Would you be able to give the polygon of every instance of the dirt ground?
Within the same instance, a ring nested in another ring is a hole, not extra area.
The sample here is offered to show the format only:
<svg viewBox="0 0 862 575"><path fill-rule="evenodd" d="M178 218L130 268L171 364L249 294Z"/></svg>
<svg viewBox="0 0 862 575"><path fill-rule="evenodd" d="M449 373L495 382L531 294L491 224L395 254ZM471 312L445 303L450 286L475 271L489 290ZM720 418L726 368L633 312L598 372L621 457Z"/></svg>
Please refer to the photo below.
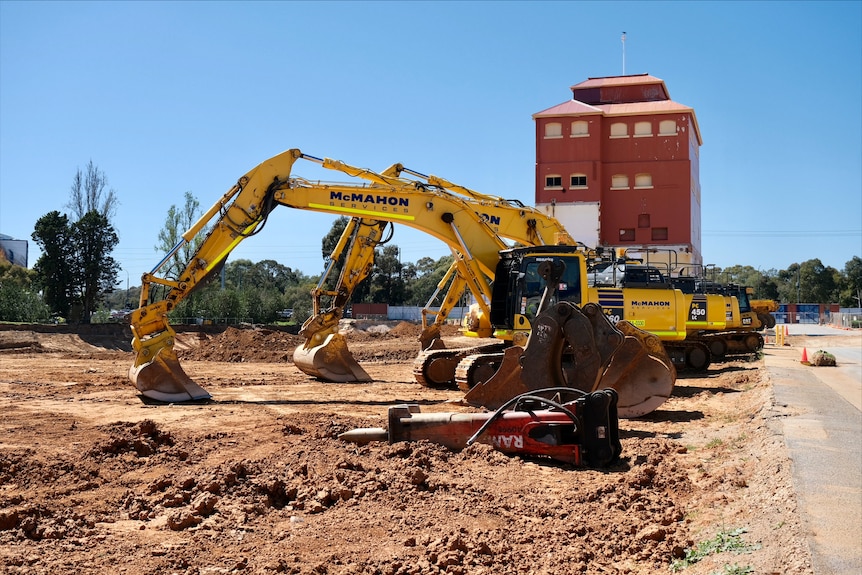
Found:
<svg viewBox="0 0 862 575"><path fill-rule="evenodd" d="M411 324L364 326L354 321L345 331L350 348L375 381L365 384L327 384L308 377L290 363L299 337L275 330L229 328L222 333L180 332L176 346L186 371L215 398L194 404L156 405L143 400L126 378L133 356L123 327L0 329L0 572L14 574L96 573L151 574L511 574L534 573L645 574L677 572L689 574L811 574L810 557L797 512L786 449L776 424L788 411L773 405L771 387L761 359L751 358L712 366L706 375L679 375L672 399L647 417L620 421L623 454L610 469L583 469L547 461L512 458L479 444L456 454L430 442L354 445L336 438L341 432L358 427L384 426L389 405L416 401L424 412L469 410L454 403L461 392L420 388L411 376L419 328ZM700 544L722 540L732 533L736 549L699 554L692 551Z"/></svg>

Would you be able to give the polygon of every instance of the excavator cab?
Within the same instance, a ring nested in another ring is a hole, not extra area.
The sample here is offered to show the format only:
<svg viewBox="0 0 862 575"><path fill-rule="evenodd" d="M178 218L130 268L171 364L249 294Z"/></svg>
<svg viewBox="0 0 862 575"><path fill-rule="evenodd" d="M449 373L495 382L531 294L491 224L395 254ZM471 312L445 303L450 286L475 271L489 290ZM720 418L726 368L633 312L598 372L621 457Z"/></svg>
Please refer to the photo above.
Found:
<svg viewBox="0 0 862 575"><path fill-rule="evenodd" d="M517 248L501 251L492 290L490 321L495 330L495 336L509 341L527 336L536 317L541 310L565 300L579 305L582 301L581 280L584 264L583 254L573 246L540 246L527 248ZM547 262L560 262L565 265L562 274L550 291L549 299L542 307L541 300L548 286L540 271L540 267Z"/></svg>

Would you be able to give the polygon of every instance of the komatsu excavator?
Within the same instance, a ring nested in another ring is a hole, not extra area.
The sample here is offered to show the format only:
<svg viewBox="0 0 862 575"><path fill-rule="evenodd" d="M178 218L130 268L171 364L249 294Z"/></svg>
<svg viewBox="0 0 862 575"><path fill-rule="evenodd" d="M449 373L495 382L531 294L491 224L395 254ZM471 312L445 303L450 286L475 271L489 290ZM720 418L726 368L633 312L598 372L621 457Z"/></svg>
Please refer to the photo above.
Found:
<svg viewBox="0 0 862 575"><path fill-rule="evenodd" d="M565 229L555 220L536 210L501 198L479 194L436 177L408 171L399 163L380 173L328 159L321 159L292 148L260 164L244 175L183 235L181 240L152 271L143 275L140 305L130 316L136 358L129 377L144 396L169 403L211 397L182 370L173 347L175 334L168 321L168 313L183 299L221 269L229 253L244 239L261 231L271 211L279 205L353 217L333 254L332 263L343 255L346 261L334 292L323 289L326 273L315 291L314 315L301 327L307 342L294 353L294 363L305 373L330 381L366 381L370 379L353 358L338 330L338 321L354 287L368 275L374 251L387 223L397 223L419 229L448 244L454 258L446 300L434 325L438 326L465 287L471 291L486 317L493 315L491 282L502 254L514 242L532 246L574 244ZM548 300L544 313L581 317L581 321L557 322L561 329L553 338L555 352L541 358L547 365L531 364L535 356L526 355L513 368L529 388L530 373L542 368L565 384L576 372L591 390L613 385L620 397L620 416L624 416L625 399L630 399L631 414L639 415L653 410L671 394L676 374L662 347L653 347L650 335L623 321L615 326L594 306L589 313L605 320L590 322L578 302L567 304L563 313ZM301 158L367 182L360 184L321 183L291 175L294 164ZM211 222L211 228L176 280L157 276L157 272L186 242L190 242ZM565 256L577 263L571 268L583 275L584 246L565 245ZM163 299L149 301L152 285L165 286L167 293ZM493 393L496 402L503 396L514 397L519 391L502 388ZM324 311L319 304L321 295L331 295L330 307ZM434 341L434 327L426 325L426 339ZM568 367L556 363L563 354L570 359ZM545 334L549 328L537 321Z"/></svg>
<svg viewBox="0 0 862 575"><path fill-rule="evenodd" d="M780 309L779 304L775 300L761 299L749 299L752 310L757 316L761 324L761 330L774 328L776 324L776 318L772 314ZM753 288L748 287L746 290L749 296L753 295Z"/></svg>
<svg viewBox="0 0 862 575"><path fill-rule="evenodd" d="M677 275L670 277L666 275L656 266L630 262L618 263L609 266L612 270L590 276L595 285L616 285L623 294L633 289L638 290L637 300L642 306L667 307L665 302L672 299L671 291L682 292L683 302L680 307L684 314L685 337L681 338L658 333L676 366L702 371L712 362L723 361L732 356L755 353L763 348L763 337L753 331L760 328L760 322L748 303L748 289L734 284L722 285L701 276ZM607 302L599 300L607 312L614 308ZM655 333L648 322L646 326L636 323L639 327ZM626 320L630 317L626 309Z"/></svg>

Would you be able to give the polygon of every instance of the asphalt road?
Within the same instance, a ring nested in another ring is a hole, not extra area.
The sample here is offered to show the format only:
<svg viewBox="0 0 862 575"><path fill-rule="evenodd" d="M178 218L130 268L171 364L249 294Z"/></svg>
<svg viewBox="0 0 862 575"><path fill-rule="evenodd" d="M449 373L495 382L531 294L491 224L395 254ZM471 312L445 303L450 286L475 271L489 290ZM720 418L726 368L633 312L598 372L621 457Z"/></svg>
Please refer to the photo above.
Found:
<svg viewBox="0 0 862 575"><path fill-rule="evenodd" d="M776 409L786 415L780 419L784 436L793 462L793 478L801 516L807 530L814 571L817 575L859 575L862 571L862 347L859 331L849 331L823 326L794 324L788 327L790 336L807 336L801 345L781 347L768 343L764 350L766 366L773 384ZM803 348L810 359L814 352L821 349L835 355L839 367L814 367L801 364ZM818 338L824 336L841 336L824 339L821 346Z"/></svg>

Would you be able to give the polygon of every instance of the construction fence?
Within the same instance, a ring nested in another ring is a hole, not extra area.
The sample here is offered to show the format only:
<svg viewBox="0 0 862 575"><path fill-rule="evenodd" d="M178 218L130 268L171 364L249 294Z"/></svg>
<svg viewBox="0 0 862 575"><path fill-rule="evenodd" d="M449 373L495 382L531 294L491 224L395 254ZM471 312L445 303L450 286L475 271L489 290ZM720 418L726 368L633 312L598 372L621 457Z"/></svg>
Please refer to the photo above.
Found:
<svg viewBox="0 0 862 575"><path fill-rule="evenodd" d="M830 319L830 325L845 328L862 328L862 308L842 308L841 312L832 313Z"/></svg>

